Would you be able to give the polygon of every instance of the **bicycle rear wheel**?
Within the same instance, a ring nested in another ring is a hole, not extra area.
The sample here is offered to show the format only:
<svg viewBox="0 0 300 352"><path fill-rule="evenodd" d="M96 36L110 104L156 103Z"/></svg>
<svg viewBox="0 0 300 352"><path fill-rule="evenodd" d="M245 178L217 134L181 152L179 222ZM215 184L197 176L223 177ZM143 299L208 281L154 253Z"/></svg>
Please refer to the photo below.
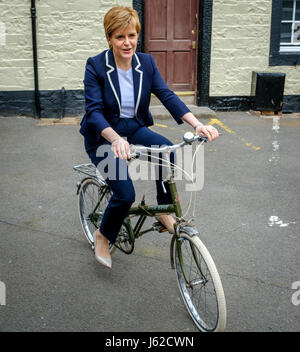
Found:
<svg viewBox="0 0 300 352"><path fill-rule="evenodd" d="M105 186L102 185L93 178L86 178L82 183L80 187L79 194L79 213L80 221L82 226L83 232L89 244L93 246L94 242L93 237L93 232L100 226L103 215L111 196L111 190L107 185ZM114 247L113 245L110 245L111 252Z"/></svg>
<svg viewBox="0 0 300 352"><path fill-rule="evenodd" d="M182 232L179 237L174 246L174 255L177 280L182 298L189 313L197 327L202 331L207 332L224 331L226 323L226 305L224 293L221 281L215 265L211 256L202 242L198 237L189 235Z"/></svg>

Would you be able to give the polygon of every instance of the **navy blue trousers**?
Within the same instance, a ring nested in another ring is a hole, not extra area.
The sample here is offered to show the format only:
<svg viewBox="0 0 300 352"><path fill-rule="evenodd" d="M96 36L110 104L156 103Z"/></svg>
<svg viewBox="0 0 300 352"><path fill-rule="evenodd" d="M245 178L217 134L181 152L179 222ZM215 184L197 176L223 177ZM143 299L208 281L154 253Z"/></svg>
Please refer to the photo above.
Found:
<svg viewBox="0 0 300 352"><path fill-rule="evenodd" d="M127 162L123 159L115 158L111 148L111 144L107 141L103 139L99 144L92 143L85 138L85 148L93 164L97 167L104 161L108 165L104 169L106 175L104 179L110 187L112 191L112 196L106 209L103 216L100 228L100 232L112 243L114 243L124 220L131 206L135 200L135 192L133 183L128 172ZM115 127L114 125L114 129L121 137L126 137L129 144L149 146L155 146L172 145L172 142L163 136L154 132L147 127L139 125L135 118L130 119L121 119ZM164 184L167 192L165 193L162 186L163 175L161 166L156 178L157 204L170 204L172 201L168 185L167 183ZM114 172L110 174L108 169L112 164L114 168ZM105 146L105 153L98 153L102 146ZM174 164L174 156L172 152L170 156L170 161ZM153 162L158 162L154 158ZM160 157L162 155L155 155Z"/></svg>

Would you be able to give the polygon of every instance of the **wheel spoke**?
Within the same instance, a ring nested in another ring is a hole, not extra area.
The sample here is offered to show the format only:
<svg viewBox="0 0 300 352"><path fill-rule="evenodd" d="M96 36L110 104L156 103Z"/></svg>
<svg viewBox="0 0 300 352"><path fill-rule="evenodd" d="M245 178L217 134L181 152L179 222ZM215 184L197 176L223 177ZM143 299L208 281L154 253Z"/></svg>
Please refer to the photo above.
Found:
<svg viewBox="0 0 300 352"><path fill-rule="evenodd" d="M219 301L215 287L215 280L220 280L215 269L213 279L210 267L212 259L207 253L204 255L201 250L197 241L186 235L187 236L182 236L175 247L175 251L174 255L175 259L175 265L179 287L184 301L187 308L194 321L200 330L205 331L213 331L217 329L218 323L221 317L223 327L225 323L223 315L220 317ZM207 262L205 257L209 256L209 261ZM225 307L225 297L222 302ZM225 315L223 308L222 314ZM202 242L198 239L200 243Z"/></svg>
<svg viewBox="0 0 300 352"><path fill-rule="evenodd" d="M92 179L86 179L82 184L79 193L79 210L80 218L83 230L86 237L89 243L92 244L93 242L93 233L100 224L99 222L102 214L107 205L110 198L110 191L106 188L104 189L96 180ZM106 191L107 193L102 198L100 202L101 191Z"/></svg>

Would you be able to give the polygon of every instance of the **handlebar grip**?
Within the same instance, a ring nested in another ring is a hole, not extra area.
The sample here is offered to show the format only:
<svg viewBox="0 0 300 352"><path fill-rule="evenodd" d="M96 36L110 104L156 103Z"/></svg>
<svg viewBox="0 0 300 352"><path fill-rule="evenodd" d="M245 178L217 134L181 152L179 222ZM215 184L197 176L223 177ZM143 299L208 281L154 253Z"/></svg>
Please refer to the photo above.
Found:
<svg viewBox="0 0 300 352"><path fill-rule="evenodd" d="M208 138L206 136L202 135L201 136L200 134L195 137L200 141L207 142L208 140Z"/></svg>

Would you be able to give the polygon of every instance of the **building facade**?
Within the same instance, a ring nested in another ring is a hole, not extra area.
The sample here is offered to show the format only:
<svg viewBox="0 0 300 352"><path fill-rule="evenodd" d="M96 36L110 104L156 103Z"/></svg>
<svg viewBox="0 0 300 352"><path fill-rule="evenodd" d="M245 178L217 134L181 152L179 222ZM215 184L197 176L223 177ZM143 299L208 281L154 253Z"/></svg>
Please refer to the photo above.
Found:
<svg viewBox="0 0 300 352"><path fill-rule="evenodd" d="M83 80L86 60L107 48L103 25L104 15L110 7L117 5L132 6L138 11L142 24L142 29L137 50L151 53L170 88L179 94L193 95L196 105L208 106L216 110L246 110L251 108L253 100L251 89L253 82L253 72L280 73L285 74L283 111L300 111L300 0L162 0L67 0L62 2L58 0L15 1L1 0L0 8L0 114L22 114L31 116L46 117L76 116L84 113Z"/></svg>

